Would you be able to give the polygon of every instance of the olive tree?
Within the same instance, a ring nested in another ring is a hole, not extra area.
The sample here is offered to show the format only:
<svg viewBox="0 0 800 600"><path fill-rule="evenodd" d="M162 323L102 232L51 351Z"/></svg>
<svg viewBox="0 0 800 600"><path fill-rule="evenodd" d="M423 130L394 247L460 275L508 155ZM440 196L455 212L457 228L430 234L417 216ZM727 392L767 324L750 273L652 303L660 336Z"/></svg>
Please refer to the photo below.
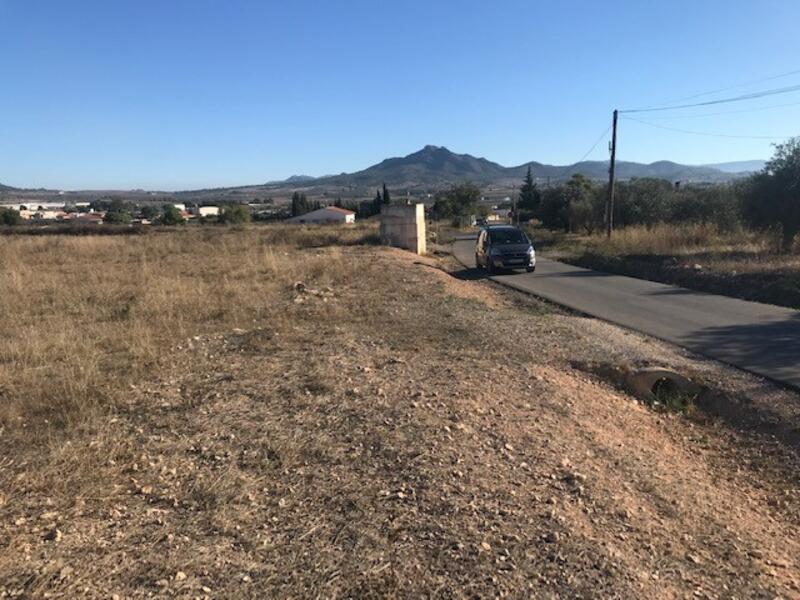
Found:
<svg viewBox="0 0 800 600"><path fill-rule="evenodd" d="M781 248L785 253L791 249L794 238L800 231L800 137L795 137L782 144L777 145L772 159L768 161L764 169L751 177L745 190L743 201L743 216L751 226L762 229L779 228L781 232Z"/></svg>

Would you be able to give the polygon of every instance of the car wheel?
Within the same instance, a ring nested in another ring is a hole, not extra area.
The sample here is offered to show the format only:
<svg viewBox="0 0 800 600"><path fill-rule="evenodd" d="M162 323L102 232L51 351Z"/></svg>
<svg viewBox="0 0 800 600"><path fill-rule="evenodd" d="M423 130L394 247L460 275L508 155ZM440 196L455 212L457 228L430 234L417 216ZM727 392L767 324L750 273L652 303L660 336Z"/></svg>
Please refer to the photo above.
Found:
<svg viewBox="0 0 800 600"><path fill-rule="evenodd" d="M535 266L528 266L530 267L526 267L526 272L531 273L535 271Z"/></svg>

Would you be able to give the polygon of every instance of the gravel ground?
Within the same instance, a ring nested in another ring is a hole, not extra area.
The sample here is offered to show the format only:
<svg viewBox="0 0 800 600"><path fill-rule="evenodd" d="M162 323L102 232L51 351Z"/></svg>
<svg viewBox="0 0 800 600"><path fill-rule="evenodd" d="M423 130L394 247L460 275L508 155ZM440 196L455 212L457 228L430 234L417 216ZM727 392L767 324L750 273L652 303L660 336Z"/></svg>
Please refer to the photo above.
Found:
<svg viewBox="0 0 800 600"><path fill-rule="evenodd" d="M327 288L303 281L264 301L282 305L285 319L175 342L171 368L132 389L128 400L98 428L77 432L39 448L20 448L0 439L0 597L422 597L800 597L800 472L791 423L797 423L797 396L745 374L615 326L580 317L485 281L466 281L447 257L421 259L390 249L353 247L335 250L364 268ZM686 414L665 413L646 406L600 375L606 366L633 370L648 364L676 368L712 389L715 402Z"/></svg>

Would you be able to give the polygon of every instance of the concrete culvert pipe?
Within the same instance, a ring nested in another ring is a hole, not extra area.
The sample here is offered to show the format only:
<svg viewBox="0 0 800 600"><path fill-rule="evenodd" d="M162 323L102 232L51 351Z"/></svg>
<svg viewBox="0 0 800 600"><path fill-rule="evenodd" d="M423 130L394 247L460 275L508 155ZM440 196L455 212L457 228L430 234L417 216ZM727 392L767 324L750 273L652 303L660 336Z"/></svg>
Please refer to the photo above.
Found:
<svg viewBox="0 0 800 600"><path fill-rule="evenodd" d="M685 404L688 400L692 400L702 391L702 387L676 372L665 369L654 368L628 372L625 378L625 385L633 395L650 404L660 403L665 404L676 402Z"/></svg>

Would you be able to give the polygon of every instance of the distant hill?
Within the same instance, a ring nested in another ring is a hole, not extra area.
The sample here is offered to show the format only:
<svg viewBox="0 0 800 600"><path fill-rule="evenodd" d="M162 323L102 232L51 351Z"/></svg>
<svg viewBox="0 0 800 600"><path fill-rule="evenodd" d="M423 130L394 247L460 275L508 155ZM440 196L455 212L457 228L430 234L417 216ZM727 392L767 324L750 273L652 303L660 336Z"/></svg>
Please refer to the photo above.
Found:
<svg viewBox="0 0 800 600"><path fill-rule="evenodd" d="M750 173L762 170L765 165L765 160L746 160L744 161L737 161L711 164L703 165L703 166L713 168L728 173Z"/></svg>
<svg viewBox="0 0 800 600"><path fill-rule="evenodd" d="M616 176L620 179L624 179L649 177L666 179L672 181L696 181L713 182L731 179L730 175L708 167L687 166L669 161L660 161L648 164L623 161L617 161L616 168ZM530 164L532 176L540 178L548 178L556 180L570 178L574 173L579 173L590 179L603 180L608 177L609 161L586 161L565 166L545 165L535 162L508 169L515 179L523 178Z"/></svg>
<svg viewBox="0 0 800 600"><path fill-rule="evenodd" d="M361 171L350 174L343 174L315 180L314 184L329 183L335 185L379 185L383 183L390 185L434 185L466 180L478 183L489 183L505 177L507 169L500 165L482 158L477 158L467 154L456 154L443 147L429 145L416 152L403 157L388 158L379 163Z"/></svg>
<svg viewBox="0 0 800 600"><path fill-rule="evenodd" d="M560 166L531 162L513 167L505 167L495 162L465 154L454 153L444 147L429 145L418 151L403 157L388 158L377 164L357 172L308 180L304 182L315 185L354 186L376 186L383 183L396 186L436 186L463 181L471 181L477 184L506 184L522 178L530 165L533 176L540 179L563 180L578 172L591 179L600 180L608 177L608 161L586 161L570 165ZM653 177L686 182L720 182L732 179L738 171L727 171L709 166L691 166L668 161L660 161L648 164L617 161L617 175L621 180L636 177Z"/></svg>
<svg viewBox="0 0 800 600"><path fill-rule="evenodd" d="M176 192L112 191L99 191L68 192L63 198L76 197L86 198L113 193L132 200L164 200L171 197L190 202L249 201L263 199L267 197L288 198L295 190L302 189L313 197L322 199L339 197L357 199L374 193L374 189L384 184L395 188L424 193L443 188L456 183L470 181L482 187L509 190L519 185L529 166L533 176L540 181L564 181L577 172L595 181L605 181L608 176L608 161L585 161L569 165L549 165L533 161L510 168L484 158L455 153L444 147L429 145L406 156L389 158L360 171L319 177L295 175L284 180L252 185ZM651 177L686 183L719 183L733 180L763 167L763 161L754 160L695 166L685 165L669 161L659 161L647 164L623 161L617 161L617 177L622 180L638 177ZM0 192L11 192L43 198L62 194L54 190L22 190L0 184Z"/></svg>
<svg viewBox="0 0 800 600"><path fill-rule="evenodd" d="M294 175L289 177L280 183L302 183L314 180L315 177L304 175Z"/></svg>

